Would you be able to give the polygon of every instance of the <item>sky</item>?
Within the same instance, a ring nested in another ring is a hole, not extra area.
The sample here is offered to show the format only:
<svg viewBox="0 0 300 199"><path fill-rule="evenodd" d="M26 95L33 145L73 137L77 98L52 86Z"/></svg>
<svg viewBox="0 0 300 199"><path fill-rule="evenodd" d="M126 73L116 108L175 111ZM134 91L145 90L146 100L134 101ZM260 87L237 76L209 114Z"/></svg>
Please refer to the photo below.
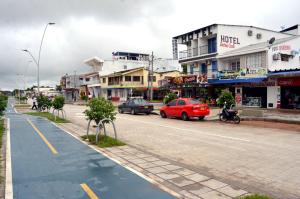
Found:
<svg viewBox="0 0 300 199"><path fill-rule="evenodd" d="M89 72L90 68L82 62L86 59L96 56L103 59L111 59L113 51L123 51L147 53L154 52L155 57L172 58L172 37L214 23L218 23L256 26L276 30L280 30L282 26L288 27L300 23L299 0L253 0L249 1L231 0L111 0L0 0L0 90L29 87L36 84L37 68L29 55L21 50L28 48L37 59L39 47L45 26L49 22L55 22L56 24L47 28L42 48L40 60L40 84L44 86L54 86L58 84L61 76L67 73L69 74Z"/></svg>

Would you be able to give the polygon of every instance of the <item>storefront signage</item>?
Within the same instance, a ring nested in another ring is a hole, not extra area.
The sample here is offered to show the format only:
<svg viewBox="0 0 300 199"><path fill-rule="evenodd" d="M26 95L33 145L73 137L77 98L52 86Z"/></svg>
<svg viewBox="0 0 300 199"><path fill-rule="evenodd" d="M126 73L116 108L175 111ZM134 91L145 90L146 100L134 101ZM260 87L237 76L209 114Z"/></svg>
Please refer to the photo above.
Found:
<svg viewBox="0 0 300 199"><path fill-rule="evenodd" d="M221 47L230 48L235 48L235 45L239 45L240 44L239 39L238 37L234 37L225 35L221 35L221 39L220 44Z"/></svg>
<svg viewBox="0 0 300 199"><path fill-rule="evenodd" d="M245 78L252 78L265 76L266 74L267 73L265 68L257 67L247 67L246 69L242 69L239 71L219 71L218 74L218 78L221 79L228 79Z"/></svg>
<svg viewBox="0 0 300 199"><path fill-rule="evenodd" d="M289 78L278 78L278 85L281 86L300 86L300 77L293 77Z"/></svg>
<svg viewBox="0 0 300 199"><path fill-rule="evenodd" d="M272 47L272 52L279 51L284 51L291 50L291 46L289 45L279 45L281 46L276 46Z"/></svg>

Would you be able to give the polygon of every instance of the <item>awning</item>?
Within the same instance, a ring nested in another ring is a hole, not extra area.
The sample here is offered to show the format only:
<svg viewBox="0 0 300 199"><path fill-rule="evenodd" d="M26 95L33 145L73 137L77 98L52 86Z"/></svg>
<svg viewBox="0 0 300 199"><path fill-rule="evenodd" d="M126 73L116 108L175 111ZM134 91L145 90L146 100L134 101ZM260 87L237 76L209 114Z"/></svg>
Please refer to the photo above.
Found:
<svg viewBox="0 0 300 199"><path fill-rule="evenodd" d="M208 79L208 83L211 84L227 84L244 83L255 83L263 81L267 79L266 77L262 77L258 78L249 78L233 79Z"/></svg>
<svg viewBox="0 0 300 199"><path fill-rule="evenodd" d="M272 77L281 76L285 77L286 76L290 77L291 76L295 76L300 75L300 71L283 71L281 72L269 72L267 75L267 76Z"/></svg>

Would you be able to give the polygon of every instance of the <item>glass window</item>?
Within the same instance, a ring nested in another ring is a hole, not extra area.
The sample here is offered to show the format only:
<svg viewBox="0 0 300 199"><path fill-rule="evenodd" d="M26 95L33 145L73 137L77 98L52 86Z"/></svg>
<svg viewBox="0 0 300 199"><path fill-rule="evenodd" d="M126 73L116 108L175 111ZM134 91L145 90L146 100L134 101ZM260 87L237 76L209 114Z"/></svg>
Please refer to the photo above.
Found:
<svg viewBox="0 0 300 199"><path fill-rule="evenodd" d="M131 80L131 76L125 76L125 81L130 82Z"/></svg>
<svg viewBox="0 0 300 199"><path fill-rule="evenodd" d="M147 101L143 99L134 99L134 103L138 105L142 105L147 104Z"/></svg>
<svg viewBox="0 0 300 199"><path fill-rule="evenodd" d="M262 67L262 53L257 53L249 55L246 58L246 67L249 69L253 69Z"/></svg>
<svg viewBox="0 0 300 199"><path fill-rule="evenodd" d="M201 102L199 101L194 99L190 99L189 102L191 104L199 104Z"/></svg>
<svg viewBox="0 0 300 199"><path fill-rule="evenodd" d="M173 100L167 104L170 106L176 106L176 104L177 100Z"/></svg>
<svg viewBox="0 0 300 199"><path fill-rule="evenodd" d="M234 71L239 71L240 69L240 61L238 60L233 60L235 61L231 61L229 64L229 70Z"/></svg>
<svg viewBox="0 0 300 199"><path fill-rule="evenodd" d="M178 103L179 106L183 106L186 105L185 101L183 100L179 100Z"/></svg>
<svg viewBox="0 0 300 199"><path fill-rule="evenodd" d="M140 76L133 76L133 81L138 82L140 81Z"/></svg>
<svg viewBox="0 0 300 199"><path fill-rule="evenodd" d="M106 78L103 78L102 81L104 83L106 83Z"/></svg>

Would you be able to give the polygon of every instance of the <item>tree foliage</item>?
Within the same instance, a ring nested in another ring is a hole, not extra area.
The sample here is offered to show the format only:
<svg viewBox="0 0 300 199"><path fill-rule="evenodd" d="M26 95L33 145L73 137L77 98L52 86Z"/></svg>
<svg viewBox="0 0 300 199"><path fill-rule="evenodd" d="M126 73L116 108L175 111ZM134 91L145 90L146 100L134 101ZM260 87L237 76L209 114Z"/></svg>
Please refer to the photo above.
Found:
<svg viewBox="0 0 300 199"><path fill-rule="evenodd" d="M4 95L1 95L0 93L0 117L2 115L4 110L5 110L7 103L7 101L8 97Z"/></svg>
<svg viewBox="0 0 300 199"><path fill-rule="evenodd" d="M225 102L226 102L227 107L230 107L231 105L235 105L235 100L232 94L229 90L222 90L222 91L219 97L217 102L218 106L224 106Z"/></svg>
<svg viewBox="0 0 300 199"><path fill-rule="evenodd" d="M58 109L58 110L62 109L65 103L65 98L62 96L55 96L54 101L53 99L52 105L54 109Z"/></svg>
<svg viewBox="0 0 300 199"><path fill-rule="evenodd" d="M115 120L116 113L115 110L114 112L115 108L111 102L102 97L98 98L95 98L89 101L87 105L88 107L88 109L84 112L87 117L88 120L93 120L98 124L102 119L107 118L112 119L110 120Z"/></svg>
<svg viewBox="0 0 300 199"><path fill-rule="evenodd" d="M38 109L41 110L45 109L45 108L49 110L51 108L52 104L51 100L46 96L41 95L37 97Z"/></svg>
<svg viewBox="0 0 300 199"><path fill-rule="evenodd" d="M173 100L177 98L177 95L175 93L171 92L166 95L165 96L163 100L164 104L166 104Z"/></svg>

